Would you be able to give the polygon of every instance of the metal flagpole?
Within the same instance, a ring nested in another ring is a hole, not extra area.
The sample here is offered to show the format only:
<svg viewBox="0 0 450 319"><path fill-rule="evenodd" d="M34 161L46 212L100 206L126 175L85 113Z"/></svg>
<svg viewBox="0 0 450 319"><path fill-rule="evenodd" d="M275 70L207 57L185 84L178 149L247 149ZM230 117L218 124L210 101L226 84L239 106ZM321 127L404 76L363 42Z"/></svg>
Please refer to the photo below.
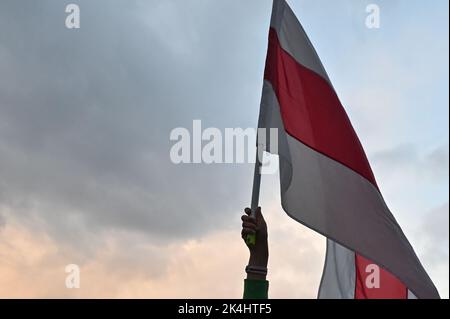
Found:
<svg viewBox="0 0 450 319"><path fill-rule="evenodd" d="M253 184L251 204L251 217L256 218L256 210L258 209L260 189L261 179L261 165L260 156L263 152L263 151L258 144L256 152L256 159L255 164ZM247 245L256 245L256 235L252 234L248 234L246 240Z"/></svg>

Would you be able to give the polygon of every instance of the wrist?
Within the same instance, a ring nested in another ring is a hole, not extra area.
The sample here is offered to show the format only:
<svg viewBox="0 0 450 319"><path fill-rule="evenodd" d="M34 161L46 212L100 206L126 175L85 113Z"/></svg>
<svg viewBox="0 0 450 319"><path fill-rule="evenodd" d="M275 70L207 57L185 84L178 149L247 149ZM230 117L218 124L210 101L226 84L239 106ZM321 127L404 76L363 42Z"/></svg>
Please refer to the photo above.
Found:
<svg viewBox="0 0 450 319"><path fill-rule="evenodd" d="M247 266L261 268L265 268L267 269L268 264L268 260L269 254L267 249L260 251L251 251L249 261ZM252 280L266 280L267 276L267 274L256 273L247 273L247 279Z"/></svg>
<svg viewBox="0 0 450 319"><path fill-rule="evenodd" d="M249 264L246 268L245 270L247 274L247 279L252 280L260 280L265 281L267 276L267 271L268 271L266 266L254 266Z"/></svg>
<svg viewBox="0 0 450 319"><path fill-rule="evenodd" d="M250 255L249 261L248 264L250 266L263 267L267 268L268 262L268 252L264 252L260 253L252 252Z"/></svg>
<svg viewBox="0 0 450 319"><path fill-rule="evenodd" d="M247 275L247 279L250 280L259 280L263 281L267 280L267 276L265 275L254 274L248 273Z"/></svg>

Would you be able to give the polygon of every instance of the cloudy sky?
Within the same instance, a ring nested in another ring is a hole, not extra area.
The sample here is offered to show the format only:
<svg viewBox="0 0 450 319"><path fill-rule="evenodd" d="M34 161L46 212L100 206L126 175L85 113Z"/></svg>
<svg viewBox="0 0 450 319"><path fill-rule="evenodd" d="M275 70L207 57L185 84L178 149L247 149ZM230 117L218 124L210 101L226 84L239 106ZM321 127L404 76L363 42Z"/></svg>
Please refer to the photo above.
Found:
<svg viewBox="0 0 450 319"><path fill-rule="evenodd" d="M1 0L0 5L0 297L117 297L158 298L169 297L240 298L248 253L240 238L240 217L242 209L249 204L253 169L251 164L175 165L170 161L170 131L178 126L191 129L193 120L200 119L204 127L231 128L255 127L257 121L272 0L73 0L81 9L81 29L70 30L65 27L67 1ZM313 42L362 141L387 202L444 298L449 296L449 128L448 0L402 0L289 0ZM269 223L271 297L315 298L324 260L325 239L286 217L280 206L278 176L263 176L261 205ZM81 270L81 289L65 289L65 265L78 264ZM381 7L381 29L366 29L366 7L371 2Z"/></svg>

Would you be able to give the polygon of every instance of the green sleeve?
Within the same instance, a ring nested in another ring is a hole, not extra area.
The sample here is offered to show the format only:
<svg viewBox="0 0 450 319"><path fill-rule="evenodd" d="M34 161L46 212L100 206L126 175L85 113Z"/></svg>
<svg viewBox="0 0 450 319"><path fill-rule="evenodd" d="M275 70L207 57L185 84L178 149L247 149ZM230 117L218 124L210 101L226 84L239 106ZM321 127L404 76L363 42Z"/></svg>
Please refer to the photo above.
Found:
<svg viewBox="0 0 450 319"><path fill-rule="evenodd" d="M269 282L265 280L255 280L245 279L244 284L244 292L243 299L268 299L268 294Z"/></svg>

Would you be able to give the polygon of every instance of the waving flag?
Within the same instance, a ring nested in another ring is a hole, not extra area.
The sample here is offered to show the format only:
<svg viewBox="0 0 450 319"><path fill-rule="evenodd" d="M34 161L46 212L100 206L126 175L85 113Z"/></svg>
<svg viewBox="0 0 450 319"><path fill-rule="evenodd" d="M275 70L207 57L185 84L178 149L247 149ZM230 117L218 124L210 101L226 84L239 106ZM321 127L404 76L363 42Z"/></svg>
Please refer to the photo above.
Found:
<svg viewBox="0 0 450 319"><path fill-rule="evenodd" d="M280 159L280 175L282 206L289 216L328 238L326 261L318 298L348 298L352 299L385 298L405 299L410 298L439 298L439 294L394 217L389 210L381 194L362 146L320 60L301 25L288 5L284 0L274 0L259 124L260 128L278 128L278 148L272 152L278 152ZM264 149L270 152L272 148L268 139Z"/></svg>

